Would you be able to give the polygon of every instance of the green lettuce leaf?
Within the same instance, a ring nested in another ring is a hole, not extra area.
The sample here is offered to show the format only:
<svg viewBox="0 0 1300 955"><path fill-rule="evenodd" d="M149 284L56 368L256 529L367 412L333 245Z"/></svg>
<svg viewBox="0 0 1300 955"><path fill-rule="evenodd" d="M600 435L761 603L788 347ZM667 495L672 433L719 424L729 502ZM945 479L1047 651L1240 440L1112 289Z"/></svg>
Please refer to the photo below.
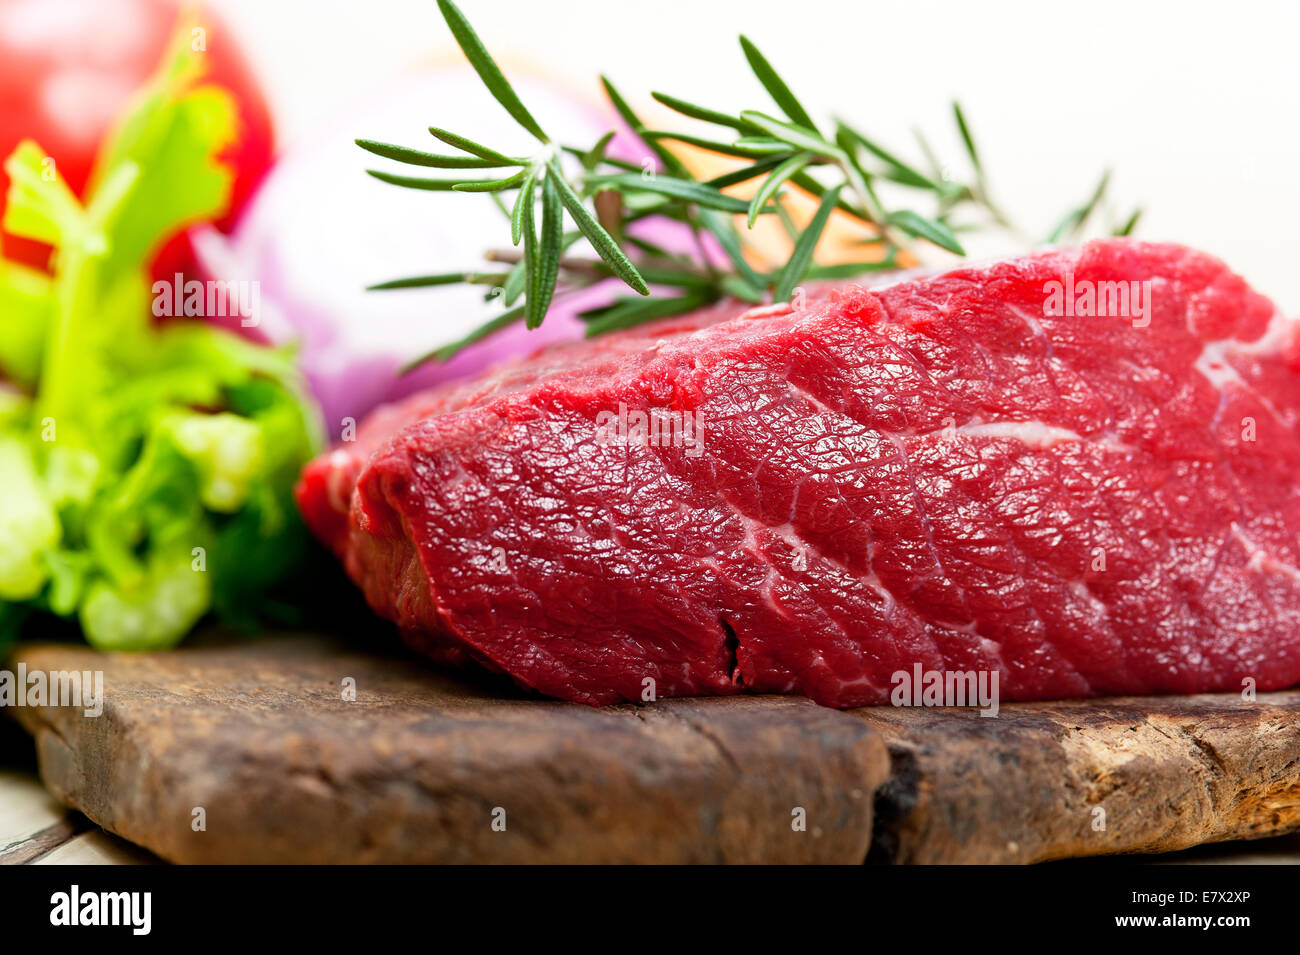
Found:
<svg viewBox="0 0 1300 955"><path fill-rule="evenodd" d="M21 388L32 388L37 381L44 343L54 306L51 281L44 275L28 268L0 260L0 377Z"/></svg>
<svg viewBox="0 0 1300 955"><path fill-rule="evenodd" d="M49 575L43 556L59 542L60 527L52 506L43 491L29 447L21 439L5 434L0 436L0 487L4 488L4 505L0 515L0 599L15 601L31 599L40 593Z"/></svg>
<svg viewBox="0 0 1300 955"><path fill-rule="evenodd" d="M0 534L0 641L37 611L75 619L92 645L116 649L155 649L173 645L210 611L243 624L255 620L276 581L292 571L306 539L292 503L292 487L302 465L320 446L318 417L295 368L292 351L259 346L216 327L192 321L153 322L147 266L154 252L179 230L225 213L232 176L218 159L237 133L236 114L229 94L200 82L202 58L190 51L184 23L162 67L104 143L84 203L73 194L39 145L25 140L4 163L11 180L4 217L5 231L54 245L53 278L0 262Z"/></svg>

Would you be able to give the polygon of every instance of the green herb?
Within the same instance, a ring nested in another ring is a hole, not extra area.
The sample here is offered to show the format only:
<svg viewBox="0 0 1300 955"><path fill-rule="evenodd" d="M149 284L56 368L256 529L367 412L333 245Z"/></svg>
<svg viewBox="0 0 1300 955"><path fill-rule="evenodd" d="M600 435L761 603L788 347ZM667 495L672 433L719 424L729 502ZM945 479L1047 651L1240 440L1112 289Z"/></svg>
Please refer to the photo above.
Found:
<svg viewBox="0 0 1300 955"><path fill-rule="evenodd" d="M1090 197L1083 205L1070 211L1049 235L1047 241L1051 243L1059 241L1063 238L1073 238L1081 234L1088 221L1103 199L1108 188L1111 174L1108 169L1103 175Z"/></svg>
<svg viewBox="0 0 1300 955"><path fill-rule="evenodd" d="M155 327L151 305L170 290L151 289L146 266L153 250L185 226L221 216L228 202L232 175L217 159L236 134L236 112L228 94L216 87L197 85L200 59L190 52L187 28L180 30L163 72L143 93L103 149L84 204L55 174L38 144L22 142L4 164L10 180L4 230L50 243L58 249L52 279L4 262L0 267L0 374L14 386L0 405L0 630L0 643L34 610L77 619L92 645L117 649L162 648L178 642L209 609L241 622L255 616L270 584L293 567L306 542L291 499L299 468L318 445L313 416L288 351L260 347L208 324L181 320ZM10 334L9 321L22 322L23 334Z"/></svg>
<svg viewBox="0 0 1300 955"><path fill-rule="evenodd" d="M1122 237L1131 235L1135 229L1142 215L1143 210L1139 208L1133 211L1125 222L1112 230L1112 235Z"/></svg>
<svg viewBox="0 0 1300 955"><path fill-rule="evenodd" d="M839 196L842 186L836 186L824 195L817 211L808 226L797 239L790 257L778 280L774 295L775 301L785 301L790 297L794 289L803 278L811 264L813 252Z"/></svg>
<svg viewBox="0 0 1300 955"><path fill-rule="evenodd" d="M753 302L788 300L801 281L855 276L918 260L917 242L960 256L966 253L958 235L992 227L1024 237L991 198L984 166L963 107L953 103L953 118L974 177L969 183L953 182L921 133L916 135L928 172L842 120L834 123L834 135L828 138L773 64L747 37L739 37L744 58L781 115L751 108L734 114L661 92L651 96L677 113L720 130L712 137L681 130L649 129L607 77L600 80L615 112L643 141L659 168L646 168L606 156L612 131L590 148L555 143L528 111L463 14L451 0L438 0L439 8L458 44L495 100L542 145L535 155L514 157L433 126L429 132L464 155L444 155L367 140L356 142L373 154L404 164L450 170L515 169L494 178L426 178L369 170L385 182L412 189L490 193L508 215L512 241L522 254L486 253L490 260L512 262L501 298L507 310L475 332L420 359L443 359L522 318L530 329L539 326L554 299L614 276L646 299L623 299L583 314L592 335L679 313L730 296ZM653 216L681 222L698 240L709 236L725 254L730 267L719 268L703 253L685 259L631 236L626 226ZM862 229L861 242L878 250L880 260L818 267L813 257L834 211L844 213ZM788 262L763 271L746 236L763 215L777 215L794 245ZM740 168L708 180L699 181L665 143L678 142L747 161ZM1070 211L1051 234L1052 241L1081 234L1105 198L1107 176L1084 204ZM396 289L484 279L473 270L383 282L371 288ZM811 221L799 232L783 204L790 188L814 197L819 203ZM917 202L889 209L879 189L881 183L912 192L935 211L916 212ZM753 199L744 201L723 190L762 177ZM571 256L567 249L579 237L587 239L596 257ZM1141 212L1135 212L1112 234L1129 235ZM538 193L542 199L541 233L536 230ZM577 231L562 232L566 215ZM566 170L565 157L582 168ZM518 189L511 202L500 197Z"/></svg>

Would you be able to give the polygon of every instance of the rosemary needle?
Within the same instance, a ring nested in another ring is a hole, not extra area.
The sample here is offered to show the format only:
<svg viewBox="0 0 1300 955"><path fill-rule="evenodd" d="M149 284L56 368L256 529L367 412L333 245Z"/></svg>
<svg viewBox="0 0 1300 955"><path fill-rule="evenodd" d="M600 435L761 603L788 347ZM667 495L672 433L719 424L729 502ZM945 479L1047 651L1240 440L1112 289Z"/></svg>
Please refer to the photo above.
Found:
<svg viewBox="0 0 1300 955"><path fill-rule="evenodd" d="M411 363L450 358L463 348L521 320L536 329L557 296L615 277L638 294L583 313L590 336L677 314L731 296L754 302L788 300L802 281L844 278L897 267L901 256L916 261L915 241L964 256L960 235L984 227L1022 235L991 200L983 161L962 105L953 102L951 113L975 179L965 184L951 180L920 132L916 133L929 173L840 119L828 138L773 64L750 39L740 36L741 54L781 115L754 108L732 113L658 91L652 98L676 113L719 130L712 136L676 129L649 129L608 78L600 80L615 113L641 139L651 158L643 166L609 154L613 130L587 148L555 143L518 95L461 10L450 0L438 0L438 7L458 45L492 97L541 147L534 156L513 156L434 125L430 135L457 152L445 154L364 139L355 141L366 152L400 164L446 171L441 178L367 170L379 180L408 189L489 194L509 220L512 243L522 251L484 253L491 262L510 263L509 270L447 272L381 282L371 289L409 289L461 282L488 286L507 309L470 334ZM834 210L861 231L855 242L879 253L880 259L818 267L813 258ZM629 234L627 225L652 217L678 222L697 238L698 255L684 257ZM777 215L793 246L787 261L768 271L758 267L749 234L764 215ZM678 142L736 159L736 168L705 180L698 179L666 143ZM1084 203L1068 211L1050 235L1051 241L1080 235L1104 201L1110 179L1108 171ZM813 217L800 230L781 203L792 188L818 201ZM886 208L878 187L881 181L925 200L935 211L927 215L912 207ZM726 268L711 262L701 242L708 236L726 256ZM753 198L742 199L724 190L759 179ZM1139 208L1111 232L1131 235L1142 214ZM571 256L570 247L584 238L597 257ZM983 213L982 221L964 221L966 211Z"/></svg>

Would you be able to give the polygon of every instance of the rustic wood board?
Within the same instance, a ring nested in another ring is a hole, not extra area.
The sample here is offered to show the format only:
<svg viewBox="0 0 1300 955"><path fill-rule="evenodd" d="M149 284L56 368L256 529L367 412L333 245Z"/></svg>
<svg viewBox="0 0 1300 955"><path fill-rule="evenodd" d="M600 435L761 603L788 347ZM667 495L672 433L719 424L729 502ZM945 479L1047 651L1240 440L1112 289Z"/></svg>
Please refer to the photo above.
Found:
<svg viewBox="0 0 1300 955"><path fill-rule="evenodd" d="M15 708L16 715L35 735L42 779L53 794L110 831L177 862L861 862L871 833L872 793L889 771L885 742L863 724L796 698L677 700L650 706L593 708L502 693L501 687L458 682L414 658L354 652L322 638L300 636L150 655L97 654L82 646L42 645L21 647L9 665L49 671L103 669L105 712L93 719L70 707ZM355 680L356 701L345 701L342 686ZM808 823L800 830L791 825L797 811ZM202 810L203 829L195 831L196 810Z"/></svg>
<svg viewBox="0 0 1300 955"><path fill-rule="evenodd" d="M1262 695L1250 704L1233 695L1006 705L990 720L971 710L877 708L841 713L783 696L674 700L597 709L528 697L499 682L463 682L402 653L371 654L319 636L281 636L254 641L203 641L169 654L99 654L74 644L21 646L5 666L47 670L102 669L105 683L104 715L93 719L67 707L13 709L35 738L42 778L54 796L112 832L177 862L1026 862L1120 852L1161 852L1212 841L1259 838L1300 829L1300 691ZM347 679L355 681L355 701L343 699Z"/></svg>
<svg viewBox="0 0 1300 955"><path fill-rule="evenodd" d="M1261 838L1300 829L1300 691L1260 694L1254 702L1229 694L1002 705L997 718L980 717L975 710L871 708L854 714L888 739L893 765L892 778L876 792L877 830L869 860L908 863L1029 862L1121 852L1169 852L1208 842Z"/></svg>

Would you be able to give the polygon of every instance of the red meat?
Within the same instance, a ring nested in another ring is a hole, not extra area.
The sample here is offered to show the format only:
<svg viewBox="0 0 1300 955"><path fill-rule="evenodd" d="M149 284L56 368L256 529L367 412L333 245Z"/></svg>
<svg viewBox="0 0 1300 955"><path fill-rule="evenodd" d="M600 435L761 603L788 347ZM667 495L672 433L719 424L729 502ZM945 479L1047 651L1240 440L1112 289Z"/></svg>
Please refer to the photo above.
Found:
<svg viewBox="0 0 1300 955"><path fill-rule="evenodd" d="M1216 259L1179 246L1111 240L867 288L849 285L812 291L797 307L728 305L583 343L553 347L481 381L426 393L374 414L357 437L308 467L298 497L309 524L340 556L374 608L437 660L486 664L547 695L596 704L658 696L746 691L800 693L837 708L887 702L897 671L997 671L1002 700L1236 690L1250 677L1261 690L1300 683L1300 347L1295 326ZM635 412L657 415L662 432L641 435Z"/></svg>

